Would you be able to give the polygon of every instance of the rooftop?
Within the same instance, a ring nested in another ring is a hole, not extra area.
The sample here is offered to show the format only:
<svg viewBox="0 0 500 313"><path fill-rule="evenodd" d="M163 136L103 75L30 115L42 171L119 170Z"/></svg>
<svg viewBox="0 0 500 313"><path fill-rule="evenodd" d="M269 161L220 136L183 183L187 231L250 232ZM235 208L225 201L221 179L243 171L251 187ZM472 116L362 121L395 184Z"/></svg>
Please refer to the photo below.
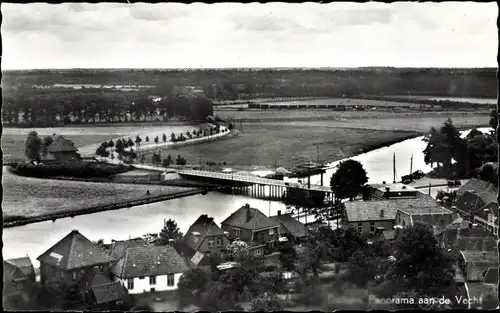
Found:
<svg viewBox="0 0 500 313"><path fill-rule="evenodd" d="M485 192L490 192L494 194L498 194L498 190L494 185L494 184L481 180L474 178L472 178L466 183L460 187L457 191L457 195L462 196L466 191L478 193Z"/></svg>
<svg viewBox="0 0 500 313"><path fill-rule="evenodd" d="M92 242L81 234L76 230L74 230L37 258L41 263L45 263L63 270L69 270L101 264L113 262L114 259L92 243Z"/></svg>
<svg viewBox="0 0 500 313"><path fill-rule="evenodd" d="M48 151L52 153L57 152L75 152L79 150L74 146L74 143L70 140L66 139L62 136L61 135L54 138L53 136L53 141L51 145L49 146Z"/></svg>
<svg viewBox="0 0 500 313"><path fill-rule="evenodd" d="M253 230L257 230L266 228L279 227L280 223L277 221L268 217L259 210L251 207L247 204L231 214L228 218L224 220L221 224L246 229Z"/></svg>
<svg viewBox="0 0 500 313"><path fill-rule="evenodd" d="M215 222L213 217L209 217L207 214L202 214L190 227L185 235L184 240L190 247L196 250L202 243L205 237L212 236L224 236L224 232L220 228ZM193 237L199 238L194 242Z"/></svg>
<svg viewBox="0 0 500 313"><path fill-rule="evenodd" d="M148 247L142 247L128 248L123 257L110 269L114 274L122 279L127 278L150 276L155 276L178 273L181 273L189 269L186 262L172 246L150 246Z"/></svg>
<svg viewBox="0 0 500 313"><path fill-rule="evenodd" d="M460 252L464 255L464 257L466 262L477 263L487 263L498 264L499 262L499 255L498 251L483 251L465 250Z"/></svg>
<svg viewBox="0 0 500 313"><path fill-rule="evenodd" d="M373 188L386 193L387 189L388 187L390 192L415 192L419 191L415 188L411 186L400 183L395 183L385 184L381 183L383 184L371 184L370 186Z"/></svg>
<svg viewBox="0 0 500 313"><path fill-rule="evenodd" d="M304 224L298 221L294 218L293 218L291 214L282 214L275 216L271 216L271 218L280 222L286 230L290 232L294 237L302 237L306 236L306 228Z"/></svg>
<svg viewBox="0 0 500 313"><path fill-rule="evenodd" d="M35 274L34 266L33 265L30 258L28 256L24 257L11 259L4 260L7 262L13 265L21 270L24 275L31 275Z"/></svg>
<svg viewBox="0 0 500 313"><path fill-rule="evenodd" d="M91 289L93 293L96 304L101 304L119 300L123 298L125 294L124 289L120 282L111 282L95 286L94 285Z"/></svg>
<svg viewBox="0 0 500 313"><path fill-rule="evenodd" d="M418 206L418 204L414 206L410 204L410 205L401 210L405 213L412 215L412 216L417 215L448 215L453 213L449 210L443 207L435 206Z"/></svg>

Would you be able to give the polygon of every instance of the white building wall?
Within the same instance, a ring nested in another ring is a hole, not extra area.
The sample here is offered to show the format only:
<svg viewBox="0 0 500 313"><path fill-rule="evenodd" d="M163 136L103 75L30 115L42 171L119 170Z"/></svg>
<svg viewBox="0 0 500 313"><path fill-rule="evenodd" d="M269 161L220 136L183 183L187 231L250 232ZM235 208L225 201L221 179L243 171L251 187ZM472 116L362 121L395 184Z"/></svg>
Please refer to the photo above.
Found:
<svg viewBox="0 0 500 313"><path fill-rule="evenodd" d="M174 276L174 286L168 286L168 276L166 275L156 276L156 284L150 285L150 281L149 276L146 276L142 279L137 278L139 277L134 278L134 289L128 289L128 279L122 279L115 277L114 280L116 281L120 281L123 286L125 286L130 294L138 294L147 292L151 292L151 288L154 288L154 291L165 291L176 290L178 289L177 285L182 274L183 273L175 273Z"/></svg>

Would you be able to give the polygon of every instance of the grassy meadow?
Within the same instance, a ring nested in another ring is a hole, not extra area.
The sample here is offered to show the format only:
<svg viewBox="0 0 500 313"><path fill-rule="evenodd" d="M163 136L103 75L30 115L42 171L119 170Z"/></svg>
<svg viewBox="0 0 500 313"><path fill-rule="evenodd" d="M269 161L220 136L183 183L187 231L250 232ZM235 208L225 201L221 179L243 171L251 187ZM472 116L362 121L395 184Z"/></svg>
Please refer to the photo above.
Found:
<svg viewBox="0 0 500 313"><path fill-rule="evenodd" d="M191 188L168 186L141 185L106 183L95 183L46 179L42 179L19 176L9 173L4 166L3 171L2 182L4 190L2 207L4 218L11 216L35 216L41 214L65 210L89 208L100 205L104 205L134 200L145 199L149 197L191 190ZM146 195L146 190L150 190L150 195Z"/></svg>

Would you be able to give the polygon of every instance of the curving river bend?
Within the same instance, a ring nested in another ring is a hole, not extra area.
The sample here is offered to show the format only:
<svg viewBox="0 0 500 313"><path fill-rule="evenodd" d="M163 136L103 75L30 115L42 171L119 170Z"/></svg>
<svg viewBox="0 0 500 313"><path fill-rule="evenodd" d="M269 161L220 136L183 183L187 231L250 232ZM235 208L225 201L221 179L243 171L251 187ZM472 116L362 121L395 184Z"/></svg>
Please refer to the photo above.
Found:
<svg viewBox="0 0 500 313"><path fill-rule="evenodd" d="M104 239L107 244L113 239L120 240L137 237L147 233L158 233L163 226L163 220L169 218L176 221L181 231L185 232L188 228L200 215L205 213L214 217L218 224L240 207L247 203L260 210L267 215L276 215L278 210L285 211L285 205L280 202L255 199L242 196L237 196L218 193L210 193L204 196L199 195L122 209L115 211L108 211L56 220L55 222L43 222L3 229L3 251L4 259L19 257L29 255L34 263L35 267L40 266L36 258L72 230L77 229L90 240ZM422 151L426 148L421 136L359 155L352 158L361 162L368 173L370 183L386 181L393 181L393 155L396 154L396 173L398 179L410 172L410 159L413 154L413 171L420 170L427 172L432 168L424 163ZM336 169L330 169L324 177L324 185L328 185L330 176ZM311 177L311 183L319 184L320 178L319 175ZM466 136L469 131L462 131L462 136ZM489 131L489 128L481 128L480 131ZM330 164L334 166L341 161L337 161Z"/></svg>

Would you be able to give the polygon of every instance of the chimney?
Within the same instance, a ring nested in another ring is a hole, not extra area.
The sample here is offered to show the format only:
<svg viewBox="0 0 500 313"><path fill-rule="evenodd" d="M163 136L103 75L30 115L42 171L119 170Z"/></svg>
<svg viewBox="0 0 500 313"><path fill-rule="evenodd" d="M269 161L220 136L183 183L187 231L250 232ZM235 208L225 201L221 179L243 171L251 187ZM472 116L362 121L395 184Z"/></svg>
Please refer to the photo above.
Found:
<svg viewBox="0 0 500 313"><path fill-rule="evenodd" d="M70 232L72 233L76 233L79 231L76 229L74 229Z"/></svg>
<svg viewBox="0 0 500 313"><path fill-rule="evenodd" d="M406 189L406 185L404 185L403 184L402 189Z"/></svg>
<svg viewBox="0 0 500 313"><path fill-rule="evenodd" d="M277 213L278 216L281 216L281 210L278 210Z"/></svg>
<svg viewBox="0 0 500 313"><path fill-rule="evenodd" d="M382 217L383 219L384 215L384 211L383 208L380 212L380 217Z"/></svg>
<svg viewBox="0 0 500 313"><path fill-rule="evenodd" d="M245 205L246 211L246 220L247 222L251 220L251 210L249 205L247 204Z"/></svg>
<svg viewBox="0 0 500 313"><path fill-rule="evenodd" d="M386 185L386 181L381 182L385 185Z"/></svg>
<svg viewBox="0 0 500 313"><path fill-rule="evenodd" d="M388 192L390 191L390 187L387 187L385 188L387 193Z"/></svg>
<svg viewBox="0 0 500 313"><path fill-rule="evenodd" d="M170 239L168 240L169 246L173 247L174 241L174 239Z"/></svg>

